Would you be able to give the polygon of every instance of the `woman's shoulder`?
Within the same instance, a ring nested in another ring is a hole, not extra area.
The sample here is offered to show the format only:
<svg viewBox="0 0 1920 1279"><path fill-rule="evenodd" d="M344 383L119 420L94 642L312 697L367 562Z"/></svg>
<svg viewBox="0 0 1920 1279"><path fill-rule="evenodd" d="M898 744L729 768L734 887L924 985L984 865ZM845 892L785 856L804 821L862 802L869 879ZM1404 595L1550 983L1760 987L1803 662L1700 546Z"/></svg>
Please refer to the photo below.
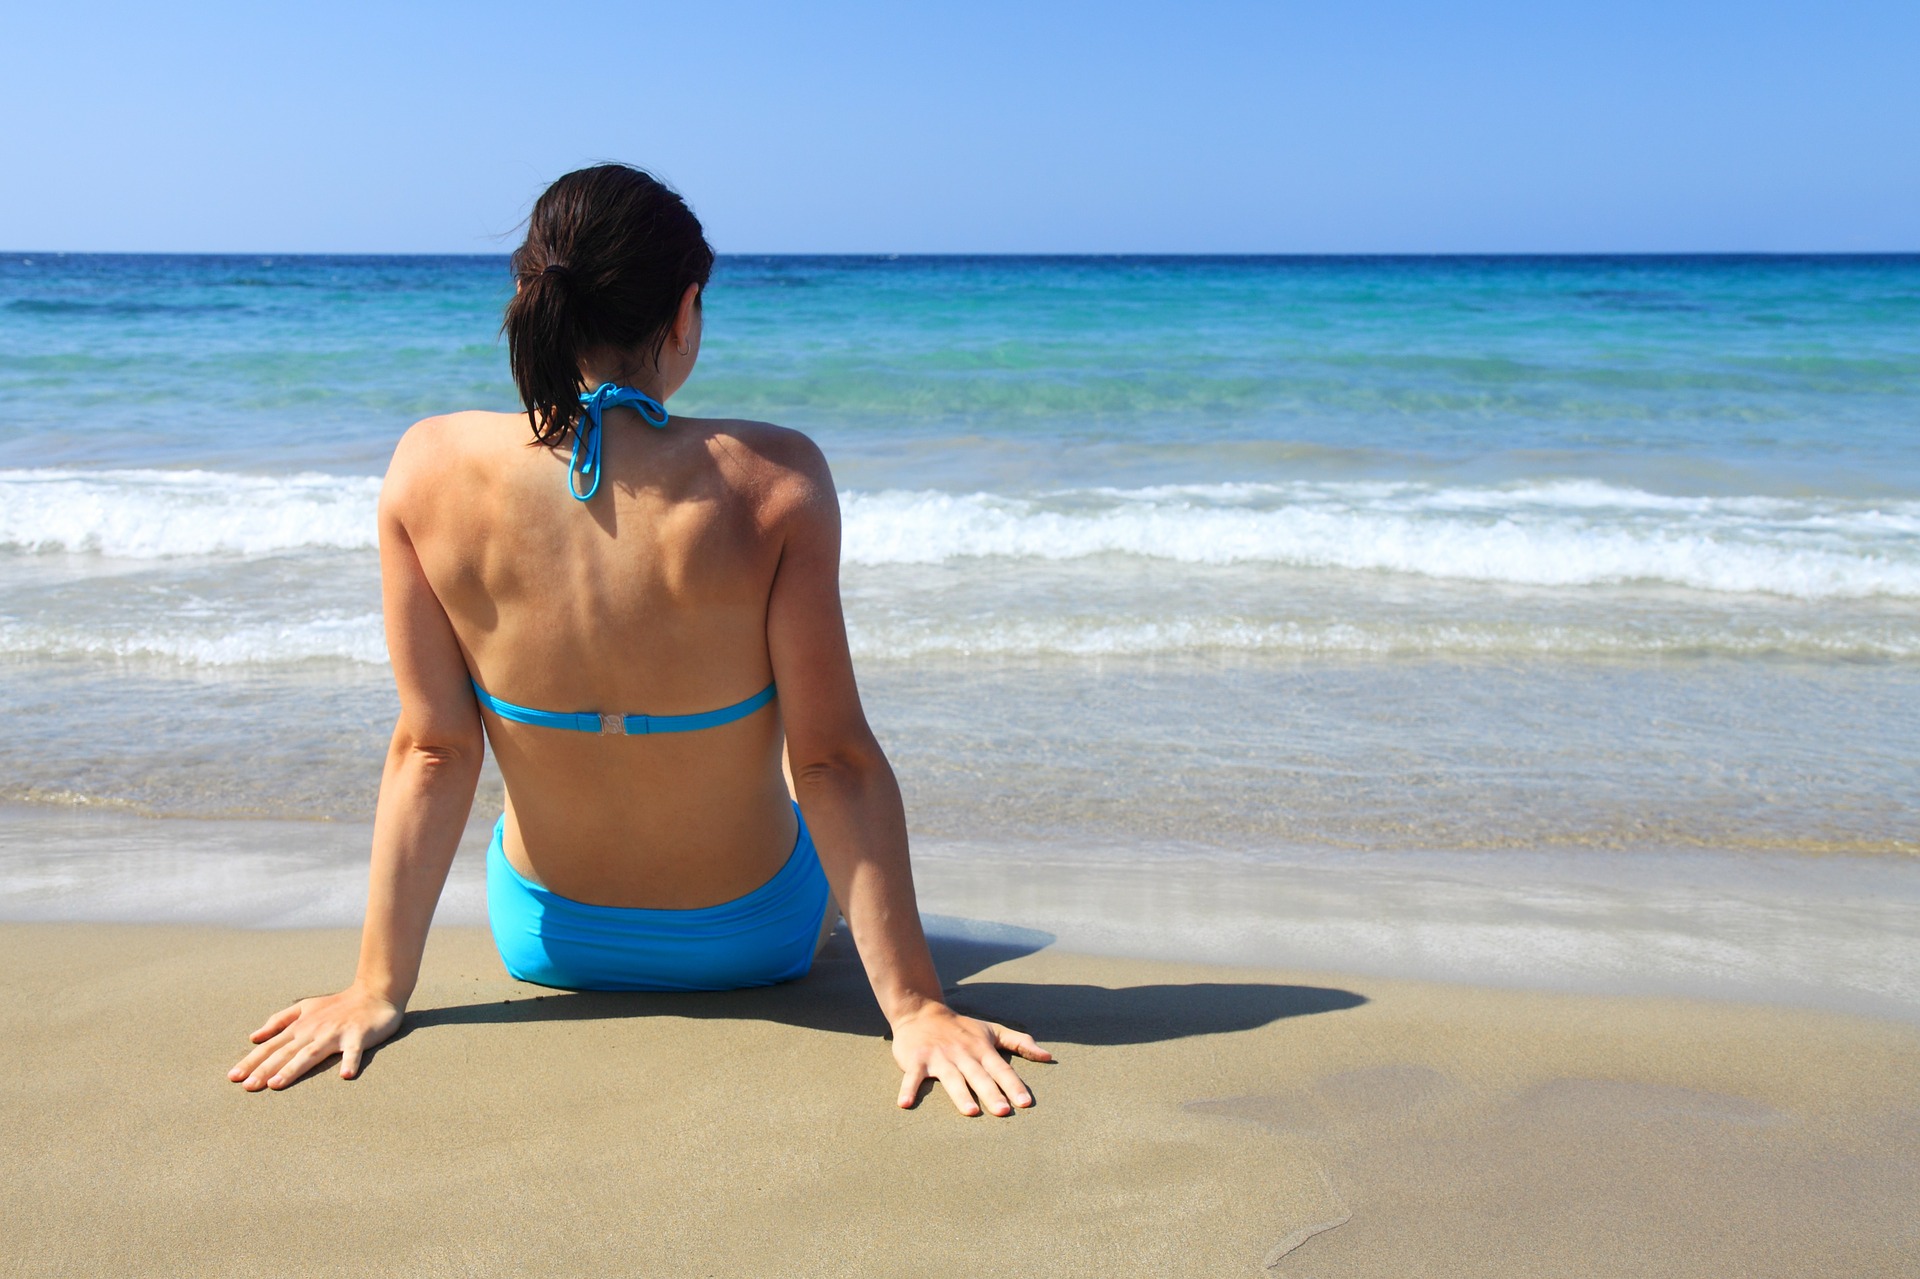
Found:
<svg viewBox="0 0 1920 1279"><path fill-rule="evenodd" d="M833 496L833 479L825 455L816 442L803 432L771 423L742 419L681 419L689 426L703 431L714 444L713 455L734 472L736 480L769 497L777 507Z"/></svg>
<svg viewBox="0 0 1920 1279"><path fill-rule="evenodd" d="M757 420L716 418L681 418L689 426L699 428L714 438L731 442L745 450L745 456L765 466L808 474L824 473L826 469L824 454L811 438L799 430Z"/></svg>
<svg viewBox="0 0 1920 1279"><path fill-rule="evenodd" d="M527 441L529 433L525 414L476 411L455 412L423 418L404 432L395 447L383 485L383 502L390 506L409 504L410 499L445 488L444 480L483 466L488 455Z"/></svg>
<svg viewBox="0 0 1920 1279"><path fill-rule="evenodd" d="M396 446L394 464L414 464L424 452L442 456L456 456L497 447L512 440L524 441L530 434L525 413L509 413L479 410L465 410L427 417L416 422L403 433Z"/></svg>

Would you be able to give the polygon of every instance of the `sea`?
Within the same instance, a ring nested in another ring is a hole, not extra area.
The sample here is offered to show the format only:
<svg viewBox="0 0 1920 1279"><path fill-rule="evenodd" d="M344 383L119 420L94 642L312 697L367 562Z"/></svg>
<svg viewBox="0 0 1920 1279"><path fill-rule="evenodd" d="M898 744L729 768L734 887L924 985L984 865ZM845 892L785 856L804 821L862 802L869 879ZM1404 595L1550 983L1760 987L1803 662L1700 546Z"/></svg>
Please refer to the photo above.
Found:
<svg viewBox="0 0 1920 1279"><path fill-rule="evenodd" d="M847 623L869 715L902 778L923 888L933 907L1098 948L1504 980L1613 981L1920 1010L1920 434L1920 256L1561 257L729 257L715 268L700 363L673 411L765 419L807 431L826 449L841 493ZM504 257L115 256L0 253L0 917L350 922L364 886L364 837L395 706L380 622L373 508L393 442L416 418L453 409L514 409L499 319L512 287ZM464 857L442 917L475 918L475 873ZM502 792L489 771L474 822L490 824Z"/></svg>

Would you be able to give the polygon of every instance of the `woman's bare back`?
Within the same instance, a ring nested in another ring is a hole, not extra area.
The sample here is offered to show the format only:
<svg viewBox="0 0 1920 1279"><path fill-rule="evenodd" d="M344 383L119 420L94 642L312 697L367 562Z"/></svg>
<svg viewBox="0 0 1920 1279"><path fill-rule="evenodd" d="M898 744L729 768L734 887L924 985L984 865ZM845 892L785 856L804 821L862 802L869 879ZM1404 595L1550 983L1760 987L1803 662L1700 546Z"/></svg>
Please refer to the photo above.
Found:
<svg viewBox="0 0 1920 1279"><path fill-rule="evenodd" d="M768 424L676 418L657 430L626 409L606 414L601 489L590 503L567 493L568 450L529 445L524 415L471 412L430 419L410 431L389 473L389 500L480 684L504 701L550 710L663 715L696 713L734 704L772 681L766 633L767 603L780 558L782 514L807 481L787 463L801 437ZM508 792L504 848L515 868L563 896L604 905L689 909L735 899L768 880L790 855L797 830L781 768L783 736L777 702L728 725L693 732L633 737L576 733L486 717L487 731Z"/></svg>

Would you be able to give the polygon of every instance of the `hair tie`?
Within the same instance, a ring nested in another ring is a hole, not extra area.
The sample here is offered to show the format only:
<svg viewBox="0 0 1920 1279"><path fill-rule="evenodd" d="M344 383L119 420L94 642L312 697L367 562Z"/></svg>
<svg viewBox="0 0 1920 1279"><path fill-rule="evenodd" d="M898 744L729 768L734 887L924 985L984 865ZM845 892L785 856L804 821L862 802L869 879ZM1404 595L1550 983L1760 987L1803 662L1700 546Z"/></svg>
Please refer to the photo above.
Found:
<svg viewBox="0 0 1920 1279"><path fill-rule="evenodd" d="M540 273L542 275L556 275L563 278L571 278L571 271L566 265L558 263L550 263L543 267Z"/></svg>

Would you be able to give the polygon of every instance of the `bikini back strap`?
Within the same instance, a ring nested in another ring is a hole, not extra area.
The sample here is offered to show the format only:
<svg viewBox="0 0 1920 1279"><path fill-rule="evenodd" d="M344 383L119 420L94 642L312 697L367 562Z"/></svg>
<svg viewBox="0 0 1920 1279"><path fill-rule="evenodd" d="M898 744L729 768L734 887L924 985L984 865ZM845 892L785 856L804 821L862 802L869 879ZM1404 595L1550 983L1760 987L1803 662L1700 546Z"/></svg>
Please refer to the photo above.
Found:
<svg viewBox="0 0 1920 1279"><path fill-rule="evenodd" d="M695 731L727 724L746 717L773 701L776 695L776 685L771 683L759 692L739 702L717 710L684 715L662 716L554 712L519 706L492 696L470 677L470 683L480 705L503 719L544 727L599 734L632 736Z"/></svg>

